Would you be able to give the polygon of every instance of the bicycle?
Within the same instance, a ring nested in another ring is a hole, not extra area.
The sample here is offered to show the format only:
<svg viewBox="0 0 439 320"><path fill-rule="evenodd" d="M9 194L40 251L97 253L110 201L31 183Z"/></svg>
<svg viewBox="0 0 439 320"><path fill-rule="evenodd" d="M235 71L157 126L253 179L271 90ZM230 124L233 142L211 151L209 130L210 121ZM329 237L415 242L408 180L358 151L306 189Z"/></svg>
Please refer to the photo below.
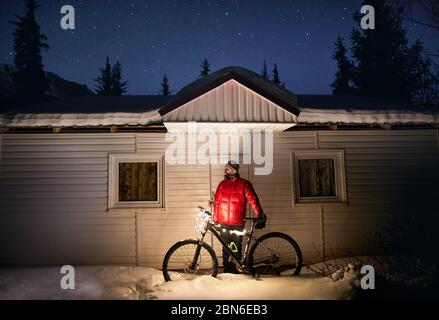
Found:
<svg viewBox="0 0 439 320"><path fill-rule="evenodd" d="M202 236L198 239L188 239L177 242L168 250L164 258L162 269L165 281L184 279L190 280L202 275L209 275L216 277L218 273L218 260L214 249L203 240L209 230L219 241L228 252L231 260L235 263L238 272L252 275L256 277L271 275L281 276L282 275L299 275L302 267L302 254L299 246L293 238L286 234L279 232L273 232L267 233L258 238L253 235L255 230L256 222L257 218L244 218L251 223L250 229L245 229L242 231L228 230L239 235L247 236L241 260L239 259L218 233L217 228L224 228L220 225L212 222L212 213L199 206L199 211L196 218L196 229ZM253 246L249 247L253 239Z"/></svg>

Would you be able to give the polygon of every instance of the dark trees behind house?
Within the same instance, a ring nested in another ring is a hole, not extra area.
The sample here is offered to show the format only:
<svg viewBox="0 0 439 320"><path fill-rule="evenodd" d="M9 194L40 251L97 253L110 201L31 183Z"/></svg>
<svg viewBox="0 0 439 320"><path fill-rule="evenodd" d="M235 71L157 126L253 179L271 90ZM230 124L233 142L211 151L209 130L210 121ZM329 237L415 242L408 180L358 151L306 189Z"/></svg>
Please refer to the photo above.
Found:
<svg viewBox="0 0 439 320"><path fill-rule="evenodd" d="M106 60L104 67L99 69L101 75L94 80L97 84L96 89L97 95L103 95L110 96L108 95L120 96L127 91L127 82L122 80L121 64L117 61L113 67L110 62L110 59L107 55Z"/></svg>
<svg viewBox="0 0 439 320"><path fill-rule="evenodd" d="M354 29L351 35L352 46L351 51L352 61L347 56L347 51L339 38L336 42L336 50L333 57L337 62L338 68L335 80L332 85L335 94L354 94L396 100L418 104L433 104L434 90L434 77L431 71L431 59L425 54L421 41L416 41L412 44L408 43L407 33L402 24L403 12L401 8L393 6L387 0L371 0L363 3L375 7L375 29L364 30L360 28ZM359 25L363 15L356 11L354 17L355 25ZM352 84L353 88L352 92L347 84ZM349 63L352 67L349 73Z"/></svg>
<svg viewBox="0 0 439 320"><path fill-rule="evenodd" d="M352 65L351 61L347 58L347 51L345 45L344 45L342 36L339 36L336 42L335 46L336 48L334 53L331 57L336 60L338 69L335 75L335 79L331 86L333 90L333 94L338 95L348 95L353 93L352 82Z"/></svg>
<svg viewBox="0 0 439 320"><path fill-rule="evenodd" d="M48 89L48 81L44 74L41 51L43 49L48 49L47 37L40 32L40 27L37 22L35 16L35 10L39 7L34 0L25 0L26 11L24 16L17 16L18 21L12 22L17 27L13 34L14 38L14 62L17 69L15 74L16 90L16 95L21 98L29 102L36 102L44 100L46 90Z"/></svg>
<svg viewBox="0 0 439 320"><path fill-rule="evenodd" d="M122 81L122 76L121 65L118 60L113 67L112 70L112 90L113 95L115 95L119 96L125 93L127 88L127 81Z"/></svg>
<svg viewBox="0 0 439 320"><path fill-rule="evenodd" d="M166 73L163 77L161 84L161 89L160 94L166 96L171 94L171 91L169 85L169 81Z"/></svg>
<svg viewBox="0 0 439 320"><path fill-rule="evenodd" d="M281 82L278 69L277 64L275 63L272 73L272 82L277 85L280 86L281 84Z"/></svg>
<svg viewBox="0 0 439 320"><path fill-rule="evenodd" d="M200 73L199 77L204 77L208 75L210 71L210 64L207 59L204 59L201 64L201 67L202 69Z"/></svg>
<svg viewBox="0 0 439 320"><path fill-rule="evenodd" d="M266 80L269 80L268 69L266 61L264 59L263 64L263 68L261 72L261 76Z"/></svg>

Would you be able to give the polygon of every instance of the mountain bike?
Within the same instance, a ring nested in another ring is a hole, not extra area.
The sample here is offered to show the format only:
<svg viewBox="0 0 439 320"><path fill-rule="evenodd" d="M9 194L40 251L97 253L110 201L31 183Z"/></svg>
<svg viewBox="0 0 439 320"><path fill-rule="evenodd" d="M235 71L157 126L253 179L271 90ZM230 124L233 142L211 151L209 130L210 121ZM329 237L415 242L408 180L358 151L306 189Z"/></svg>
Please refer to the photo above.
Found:
<svg viewBox="0 0 439 320"><path fill-rule="evenodd" d="M229 257L235 264L238 272L259 277L268 276L299 275L302 267L302 254L299 246L293 238L286 234L278 232L267 233L258 238L253 236L258 218L246 218L245 221L250 221L250 228L242 231L235 230L227 230L245 237L245 246L240 260L236 255L234 248L230 248L220 235L220 230L225 228L212 222L212 213L202 207L198 207L199 211L196 217L195 227L201 236L197 239L188 239L177 242L166 253L162 267L163 275L166 281L182 279L190 280L203 275L209 275L216 277L218 273L218 260L214 249L204 241L207 232L211 232L229 253Z"/></svg>

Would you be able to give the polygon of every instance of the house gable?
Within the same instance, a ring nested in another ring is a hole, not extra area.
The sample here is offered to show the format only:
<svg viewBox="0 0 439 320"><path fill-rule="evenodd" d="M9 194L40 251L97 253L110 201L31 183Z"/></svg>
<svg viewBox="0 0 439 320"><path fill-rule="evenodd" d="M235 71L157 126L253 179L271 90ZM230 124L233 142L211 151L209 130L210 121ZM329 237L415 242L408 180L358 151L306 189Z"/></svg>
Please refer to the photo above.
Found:
<svg viewBox="0 0 439 320"><path fill-rule="evenodd" d="M185 122L189 121L206 122L212 122L269 123L288 123L294 125L297 116L291 112L286 110L273 102L234 80L229 80L223 84L192 100L162 116L164 122Z"/></svg>
<svg viewBox="0 0 439 320"><path fill-rule="evenodd" d="M292 93L276 85L257 74L244 68L234 67L228 67L195 81L184 88L163 107L159 111L164 123L168 130L176 126L181 127L184 122L195 121L208 127L229 128L240 127L270 129L277 131L282 131L295 125L299 111L297 107L297 97Z"/></svg>

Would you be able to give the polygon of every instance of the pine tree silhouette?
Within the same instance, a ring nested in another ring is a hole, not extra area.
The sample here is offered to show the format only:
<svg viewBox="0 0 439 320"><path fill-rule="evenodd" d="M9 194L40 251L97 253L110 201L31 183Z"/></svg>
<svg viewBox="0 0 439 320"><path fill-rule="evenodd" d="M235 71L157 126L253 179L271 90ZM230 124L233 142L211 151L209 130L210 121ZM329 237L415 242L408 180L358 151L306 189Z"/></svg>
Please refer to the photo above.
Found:
<svg viewBox="0 0 439 320"><path fill-rule="evenodd" d="M331 57L336 60L338 69L335 75L335 79L331 86L333 90L333 95L348 95L353 93L352 80L352 64L350 60L346 56L347 51L344 45L342 36L339 36L335 44L336 48L334 53Z"/></svg>
<svg viewBox="0 0 439 320"><path fill-rule="evenodd" d="M99 67L100 72L100 76L94 80L97 82L96 91L98 95L112 95L112 83L113 79L112 74L112 67L110 63L110 59L107 55L106 60L104 67L100 68Z"/></svg>
<svg viewBox="0 0 439 320"><path fill-rule="evenodd" d="M275 62L274 68L272 72L272 82L277 85L280 86L282 82L281 81L279 75L277 64Z"/></svg>
<svg viewBox="0 0 439 320"><path fill-rule="evenodd" d="M40 27L36 21L35 12L39 5L33 0L25 0L25 5L26 9L23 17L17 15L18 21L10 22L16 26L16 30L13 32L14 40L14 63L17 69L15 74L16 90L16 95L29 102L35 102L44 100L46 90L48 89L48 81L45 76L42 62L41 49L48 49L47 37L40 32Z"/></svg>
<svg viewBox="0 0 439 320"><path fill-rule="evenodd" d="M422 87L417 93L414 99L416 103L425 104L439 108L439 68L437 61L439 50L434 53L429 53L425 52L421 42L414 44L411 49L412 52L415 56L421 54L421 63L412 66L421 70L422 78L420 84ZM423 0L406 0L395 4L403 10L404 14L404 19L414 23L421 27L425 28L429 31L434 30L439 33L439 1ZM424 12L424 15L419 15L420 19L414 17L414 12L419 11Z"/></svg>
<svg viewBox="0 0 439 320"><path fill-rule="evenodd" d="M402 24L403 9L393 7L385 0L367 0L367 4L373 6L375 10L375 30L355 29L352 33L352 53L354 65L354 71L353 78L358 94L398 100L409 102L413 102L418 94L419 84L425 75L424 70L411 68L413 65L426 63L419 49L419 43L412 46L408 45L407 33ZM354 19L359 26L362 15L358 12L354 15Z"/></svg>
<svg viewBox="0 0 439 320"><path fill-rule="evenodd" d="M111 92L112 90L112 95L120 96L126 92L127 90L127 81L122 81L121 70L121 64L117 61L112 70L112 79L111 83L112 87Z"/></svg>
<svg viewBox="0 0 439 320"><path fill-rule="evenodd" d="M432 67L433 63L430 57L425 52L421 41L418 38L408 51L408 61L407 65L408 75L408 82L410 86L410 89L413 93L411 100L411 102L422 105L437 106L439 105L439 80ZM439 70L435 70L437 74Z"/></svg>
<svg viewBox="0 0 439 320"><path fill-rule="evenodd" d="M171 89L170 91L169 83L168 79L167 74L165 74L161 83L161 89L160 94L166 96L171 94Z"/></svg>
<svg viewBox="0 0 439 320"><path fill-rule="evenodd" d="M261 75L264 79L269 80L268 70L267 65L265 59L263 62L263 68L261 74Z"/></svg>
<svg viewBox="0 0 439 320"><path fill-rule="evenodd" d="M98 95L104 95L108 96L112 95L115 96L119 96L125 93L127 89L127 81L122 81L122 74L121 65L118 60L112 67L109 56L107 56L106 61L104 67L99 68L100 72L100 76L94 80L97 82L96 91Z"/></svg>
<svg viewBox="0 0 439 320"><path fill-rule="evenodd" d="M204 59L201 64L201 67L202 69L200 73L199 77L204 77L208 75L210 71L210 64L207 59Z"/></svg>

